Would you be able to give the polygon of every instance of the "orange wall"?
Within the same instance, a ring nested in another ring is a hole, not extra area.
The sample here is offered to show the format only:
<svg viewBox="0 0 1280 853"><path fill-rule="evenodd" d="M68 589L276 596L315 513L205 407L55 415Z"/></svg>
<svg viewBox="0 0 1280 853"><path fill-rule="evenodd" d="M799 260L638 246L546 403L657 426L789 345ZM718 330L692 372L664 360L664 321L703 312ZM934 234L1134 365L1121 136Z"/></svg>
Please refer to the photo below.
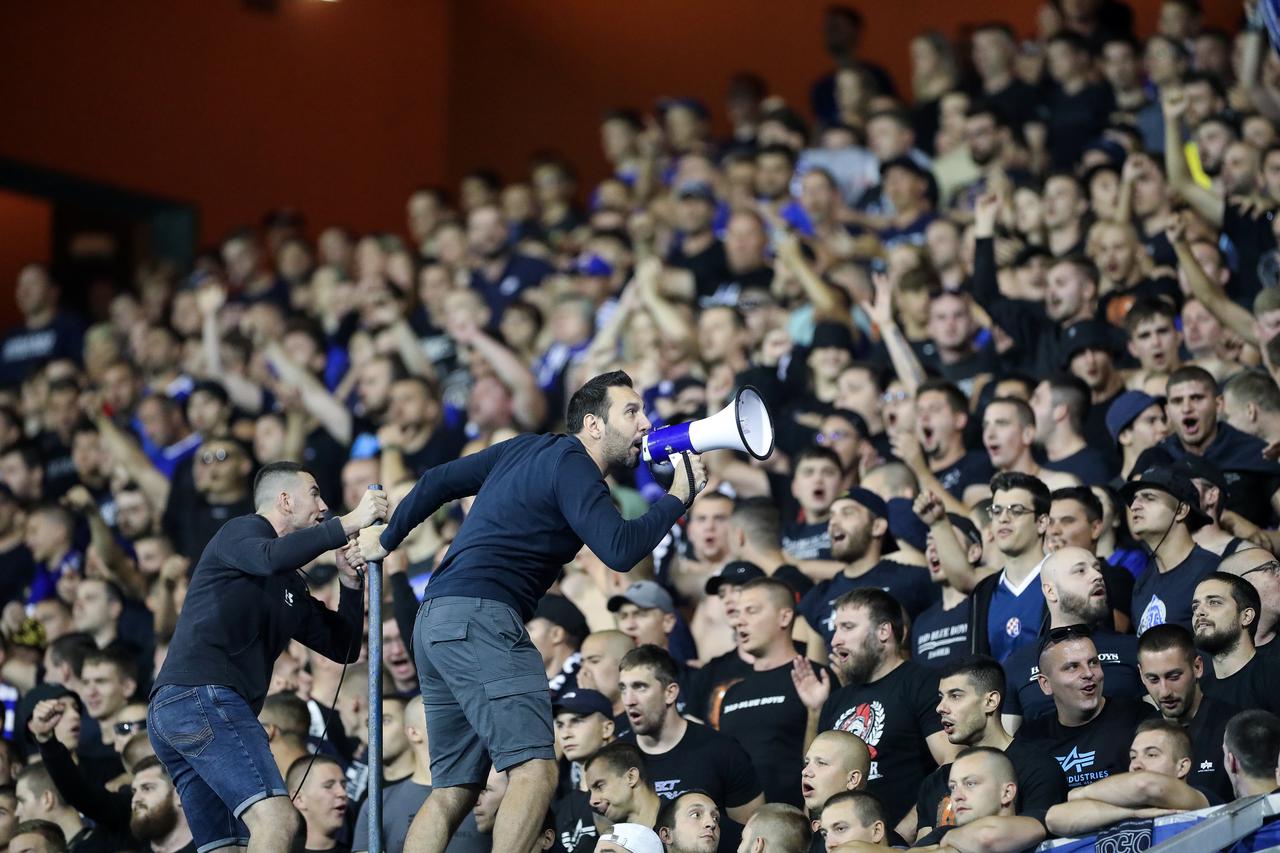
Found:
<svg viewBox="0 0 1280 853"><path fill-rule="evenodd" d="M0 155L199 204L204 239L214 238L280 204L300 207L314 224L348 223L363 228L401 228L405 196L414 185L443 177L447 91L449 5L445 0L351 0L335 3L281 0L276 15L249 11L237 0L131 0L121 3L46 2L10 4L0 28L0 52L7 70L0 77L0 111L7 129L0 137Z"/></svg>
<svg viewBox="0 0 1280 853"><path fill-rule="evenodd" d="M724 87L735 70L755 70L791 103L807 108L808 83L829 69L820 38L823 2L760 0L556 0L547 3L524 0L280 0L275 15L247 11L239 0L133 0L125 3L42 2L9 4L0 33L0 115L6 117L0 155L199 205L205 241L280 204L303 208L312 226L343 222L361 230L402 229L406 193L419 182L453 181L468 168L493 164L511 179L523 173L532 151L555 148L572 158L588 181L603 175L596 128L601 111L616 104L648 109L661 95L693 95L705 100L722 123ZM905 79L908 40L927 27L955 36L964 24L992 18L1008 19L1024 34L1033 29L1033 0L893 0L887 3L858 2L868 17L863 53ZM1134 0L1140 32L1150 32L1160 0ZM1210 3L1212 22L1231 25L1236 6Z"/></svg>

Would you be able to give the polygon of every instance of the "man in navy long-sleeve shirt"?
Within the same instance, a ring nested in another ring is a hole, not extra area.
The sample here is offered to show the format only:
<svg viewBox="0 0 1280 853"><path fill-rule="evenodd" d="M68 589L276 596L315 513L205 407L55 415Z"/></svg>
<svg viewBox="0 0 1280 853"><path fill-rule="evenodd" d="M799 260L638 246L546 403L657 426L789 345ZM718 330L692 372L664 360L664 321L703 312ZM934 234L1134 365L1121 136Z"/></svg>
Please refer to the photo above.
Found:
<svg viewBox="0 0 1280 853"><path fill-rule="evenodd" d="M324 521L327 510L314 477L296 463L276 462L261 468L253 487L255 513L231 519L212 537L197 563L166 659L155 681L148 716L148 735L177 788L197 847L206 851L252 844L252 850L291 850L301 827L301 818L291 803L257 715L264 701L275 660L293 639L334 660L350 664L360 655L363 626L363 589L359 549L348 545L348 538L386 516L387 502L383 492L370 490L349 515ZM325 552L337 549L341 590L337 613L309 595L301 567Z"/></svg>
<svg viewBox="0 0 1280 853"><path fill-rule="evenodd" d="M529 850L557 780L549 694L542 661L523 626L564 565L586 544L611 569L626 572L653 550L704 485L707 478L698 457L683 455L672 488L643 517L625 522L613 504L603 475L611 466L638 466L643 438L651 427L630 378L621 371L595 376L570 398L567 415L568 435L523 435L425 472L383 529L361 533L360 544L365 560L381 559L445 502L473 494L477 497L427 590L414 627L415 656L427 712L433 791L411 826L405 849L440 853L475 800L491 766L508 773L509 786L493 832L493 850Z"/></svg>

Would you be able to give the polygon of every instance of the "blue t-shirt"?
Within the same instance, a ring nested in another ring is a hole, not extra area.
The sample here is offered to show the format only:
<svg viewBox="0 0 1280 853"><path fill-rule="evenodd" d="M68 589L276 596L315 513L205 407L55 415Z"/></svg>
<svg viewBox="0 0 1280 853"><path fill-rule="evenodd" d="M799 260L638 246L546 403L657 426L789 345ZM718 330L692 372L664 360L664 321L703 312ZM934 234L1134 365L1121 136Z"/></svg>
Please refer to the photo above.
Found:
<svg viewBox="0 0 1280 853"><path fill-rule="evenodd" d="M480 269L472 272L470 286L484 297L491 312L490 327L495 329L507 305L516 300L520 293L529 288L539 285L544 278L553 272L553 268L543 260L512 253L509 257L507 264L499 277L495 280L488 279Z"/></svg>
<svg viewBox="0 0 1280 853"><path fill-rule="evenodd" d="M1002 570L991 599L988 612L987 629L992 658L1003 663L1014 651L1023 646L1035 643L1045 612L1045 604L1040 579L1040 564L1015 588Z"/></svg>

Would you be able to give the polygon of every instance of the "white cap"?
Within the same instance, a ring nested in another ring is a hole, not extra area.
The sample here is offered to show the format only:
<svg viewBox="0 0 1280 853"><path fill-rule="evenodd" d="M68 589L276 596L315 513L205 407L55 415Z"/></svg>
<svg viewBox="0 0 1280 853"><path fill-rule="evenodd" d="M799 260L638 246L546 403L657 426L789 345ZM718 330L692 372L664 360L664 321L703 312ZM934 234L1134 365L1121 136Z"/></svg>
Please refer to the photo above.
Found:
<svg viewBox="0 0 1280 853"><path fill-rule="evenodd" d="M653 830L642 825L629 823L618 823L613 826L611 830L600 837L598 841L609 841L621 846L631 853L664 853L663 844Z"/></svg>

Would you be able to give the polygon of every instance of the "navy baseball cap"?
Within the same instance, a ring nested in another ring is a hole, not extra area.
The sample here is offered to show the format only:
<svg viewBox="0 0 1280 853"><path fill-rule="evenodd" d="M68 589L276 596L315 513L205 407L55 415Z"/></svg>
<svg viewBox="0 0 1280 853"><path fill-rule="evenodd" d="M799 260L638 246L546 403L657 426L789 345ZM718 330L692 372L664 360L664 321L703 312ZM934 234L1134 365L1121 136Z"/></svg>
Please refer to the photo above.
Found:
<svg viewBox="0 0 1280 853"><path fill-rule="evenodd" d="M614 271L613 266L600 255L592 253L586 253L576 258L575 269L578 275L592 277L611 277Z"/></svg>
<svg viewBox="0 0 1280 853"><path fill-rule="evenodd" d="M1118 494L1126 507L1138 491L1145 489L1153 489L1164 492L1175 498L1178 502L1187 504L1190 510L1185 522L1190 530L1196 530L1208 523L1210 519L1201 509L1198 491L1187 474L1171 466L1148 468L1122 486Z"/></svg>
<svg viewBox="0 0 1280 853"><path fill-rule="evenodd" d="M877 494L863 487L853 487L836 496L832 503L841 500L851 500L863 506L874 516L889 520L889 508L885 501Z"/></svg>
<svg viewBox="0 0 1280 853"><path fill-rule="evenodd" d="M1192 479L1203 479L1219 489L1221 493L1220 504L1226 504L1229 488L1225 474L1220 468L1202 456L1188 454L1174 462L1172 467Z"/></svg>
<svg viewBox="0 0 1280 853"><path fill-rule="evenodd" d="M633 604L641 608L648 609L657 608L668 614L674 613L674 603L671 596L666 589L656 582L651 580L643 580L632 583L623 594L611 597L608 601L607 607L610 612L617 612L623 606L627 604Z"/></svg>
<svg viewBox="0 0 1280 853"><path fill-rule="evenodd" d="M981 533L969 518L956 513L947 513L947 517L955 531L959 533L968 544L982 546L983 542Z"/></svg>
<svg viewBox="0 0 1280 853"><path fill-rule="evenodd" d="M702 181L685 181L676 188L676 195L679 200L698 199L714 205L716 201L715 191L709 183Z"/></svg>
<svg viewBox="0 0 1280 853"><path fill-rule="evenodd" d="M721 587L727 584L740 586L754 579L766 576L765 572L757 565L748 561L731 561L723 566L719 572L709 578L705 585L705 590L708 595L716 595Z"/></svg>
<svg viewBox="0 0 1280 853"><path fill-rule="evenodd" d="M852 352L855 344L851 331L848 327L841 323L826 321L817 323L810 344L810 349L831 348L839 348Z"/></svg>
<svg viewBox="0 0 1280 853"><path fill-rule="evenodd" d="M1164 400L1150 396L1143 391L1131 390L1123 393L1116 398L1109 407L1105 417L1106 427L1113 440L1117 442L1119 434L1131 425L1136 418L1153 405L1163 405Z"/></svg>
<svg viewBox="0 0 1280 853"><path fill-rule="evenodd" d="M582 688L577 689L561 694L552 704L553 714L567 712L582 716L588 716L594 713L602 714L606 719L613 719L612 705L608 698L598 691Z"/></svg>
<svg viewBox="0 0 1280 853"><path fill-rule="evenodd" d="M546 619L553 624L561 627L579 642L587 636L590 632L586 619L578 607L563 596L549 593L543 596L539 601L533 617Z"/></svg>

